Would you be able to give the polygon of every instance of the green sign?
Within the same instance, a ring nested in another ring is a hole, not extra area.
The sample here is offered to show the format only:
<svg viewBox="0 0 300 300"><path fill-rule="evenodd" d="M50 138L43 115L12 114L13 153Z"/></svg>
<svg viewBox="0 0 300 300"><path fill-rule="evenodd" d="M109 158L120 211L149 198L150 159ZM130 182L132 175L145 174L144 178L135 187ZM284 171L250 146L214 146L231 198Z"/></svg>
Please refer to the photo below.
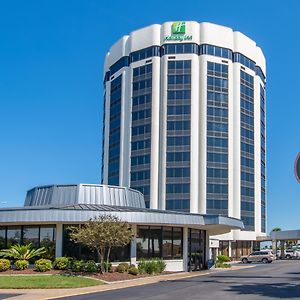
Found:
<svg viewBox="0 0 300 300"><path fill-rule="evenodd" d="M180 21L182 22L173 22L171 26L171 35L169 35L165 37L165 41L179 41L179 42L192 40L192 36L190 35L186 35L186 22Z"/></svg>
<svg viewBox="0 0 300 300"><path fill-rule="evenodd" d="M185 34L185 22L174 22L172 25L171 30L172 34Z"/></svg>

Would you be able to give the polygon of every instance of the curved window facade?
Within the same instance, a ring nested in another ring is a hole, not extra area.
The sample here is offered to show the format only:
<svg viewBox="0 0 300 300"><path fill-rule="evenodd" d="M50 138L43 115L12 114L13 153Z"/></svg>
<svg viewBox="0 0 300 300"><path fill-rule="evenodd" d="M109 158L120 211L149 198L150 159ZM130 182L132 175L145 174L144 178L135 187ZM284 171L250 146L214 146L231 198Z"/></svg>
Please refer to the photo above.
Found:
<svg viewBox="0 0 300 300"><path fill-rule="evenodd" d="M132 86L132 115L131 127L132 125L131 134L131 170L130 187L138 190L144 194L146 205L149 208L150 196L150 186L151 152L151 123L152 101L152 64L148 64L133 69ZM153 52L155 48L151 48Z"/></svg>
<svg viewBox="0 0 300 300"><path fill-rule="evenodd" d="M176 54L188 54L205 55L209 55L223 58L228 59L234 62L237 62L255 71L258 76L265 82L265 76L260 67L255 65L257 64L242 53L234 52L230 49L208 44L203 44L199 45L194 43L170 43L159 46L154 46L143 49L133 52L129 56L125 56L121 58L108 69L110 70L106 72L104 78L104 82L108 81L110 76L111 76L115 73L122 68L131 65L129 64L135 62L156 56L161 57L165 55Z"/></svg>
<svg viewBox="0 0 300 300"><path fill-rule="evenodd" d="M217 214L228 215L228 64L220 64L212 62L208 62L207 65L207 213L212 214Z"/></svg>
<svg viewBox="0 0 300 300"><path fill-rule="evenodd" d="M210 55L218 57L226 58L227 59L232 60L233 54L232 50L225 48L215 46L213 45L203 44L201 45L200 46L200 55Z"/></svg>
<svg viewBox="0 0 300 300"><path fill-rule="evenodd" d="M121 108L122 86L122 75L120 75L111 82L110 93L110 114L109 119L110 117L109 126L109 152L108 175L108 185L119 185L120 149L120 141L121 119Z"/></svg>
<svg viewBox="0 0 300 300"><path fill-rule="evenodd" d="M166 209L171 210L176 210L189 211L190 205L190 158L184 155L184 153L190 153L190 126L191 86L191 60L175 60L173 61L168 61L167 100L167 154L166 171ZM177 156L178 160L169 160L170 157L176 158Z"/></svg>
<svg viewBox="0 0 300 300"><path fill-rule="evenodd" d="M199 55L199 45L192 43L176 43L172 44L166 44L162 46L161 54L163 55L174 54L194 54Z"/></svg>
<svg viewBox="0 0 300 300"><path fill-rule="evenodd" d="M255 217L254 214L254 205L255 201L254 194L254 176L255 172L254 167L254 77L241 70L240 73L240 97L241 105L241 218L244 222L245 230L254 230Z"/></svg>

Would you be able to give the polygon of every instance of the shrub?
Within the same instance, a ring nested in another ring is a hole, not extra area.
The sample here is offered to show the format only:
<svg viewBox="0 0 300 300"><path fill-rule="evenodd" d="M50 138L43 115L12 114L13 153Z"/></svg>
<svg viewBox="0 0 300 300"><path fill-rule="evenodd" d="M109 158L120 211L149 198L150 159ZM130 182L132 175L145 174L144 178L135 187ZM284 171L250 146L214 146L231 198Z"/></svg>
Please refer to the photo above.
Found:
<svg viewBox="0 0 300 300"><path fill-rule="evenodd" d="M98 267L95 261L91 260L86 262L85 262L83 266L83 270L86 272L88 272L93 273L98 272Z"/></svg>
<svg viewBox="0 0 300 300"><path fill-rule="evenodd" d="M156 261L158 273L162 273L166 268L166 263L163 261L159 259Z"/></svg>
<svg viewBox="0 0 300 300"><path fill-rule="evenodd" d="M104 262L104 267L105 271L110 272L112 272L112 263L110 262L106 263L108 262Z"/></svg>
<svg viewBox="0 0 300 300"><path fill-rule="evenodd" d="M154 274L158 274L159 272L159 268L157 262L154 260L149 261L146 265L146 273L153 275Z"/></svg>
<svg viewBox="0 0 300 300"><path fill-rule="evenodd" d="M144 273L151 274L157 274L161 273L165 270L166 266L166 265L162 260L158 259L152 259L150 260L141 260L138 265L138 269L141 274L146 274Z"/></svg>
<svg viewBox="0 0 300 300"><path fill-rule="evenodd" d="M146 260L142 259L141 259L138 264L138 267L139 273L144 274L146 273Z"/></svg>
<svg viewBox="0 0 300 300"><path fill-rule="evenodd" d="M125 270L125 272L128 272L129 267L130 267L128 263L121 263L117 266L124 266Z"/></svg>
<svg viewBox="0 0 300 300"><path fill-rule="evenodd" d="M45 251L45 253L40 256L42 258L51 260L51 261L55 259L55 246L47 246L49 247L44 247Z"/></svg>
<svg viewBox="0 0 300 300"><path fill-rule="evenodd" d="M217 268L230 268L231 266L232 265L228 264L218 261L216 261L215 266Z"/></svg>
<svg viewBox="0 0 300 300"><path fill-rule="evenodd" d="M120 273L126 273L127 271L126 272L126 268L123 264L119 264L116 269L117 272Z"/></svg>
<svg viewBox="0 0 300 300"><path fill-rule="evenodd" d="M138 268L137 268L134 266L130 266L128 270L128 273L134 275L138 275L139 271Z"/></svg>
<svg viewBox="0 0 300 300"><path fill-rule="evenodd" d="M74 272L80 272L84 270L84 263L81 259L80 261L78 260L74 260L73 262L72 260L71 269Z"/></svg>
<svg viewBox="0 0 300 300"><path fill-rule="evenodd" d="M9 270L11 265L9 260L7 259L0 259L0 272L1 272Z"/></svg>
<svg viewBox="0 0 300 300"><path fill-rule="evenodd" d="M12 258L18 260L29 260L33 258L33 257L40 256L45 253L45 249L43 247L41 248L36 249L32 248L32 244L30 243L26 245L22 245L16 244L18 245L13 245L8 249L4 249L0 251L0 256Z"/></svg>
<svg viewBox="0 0 300 300"><path fill-rule="evenodd" d="M35 267L37 271L42 272L48 271L52 269L52 264L51 260L47 259L40 259L35 262Z"/></svg>
<svg viewBox="0 0 300 300"><path fill-rule="evenodd" d="M53 265L54 269L61 270L67 270L69 267L69 259L66 257L57 257L54 261Z"/></svg>
<svg viewBox="0 0 300 300"><path fill-rule="evenodd" d="M15 266L17 270L23 270L28 268L29 264L30 263L26 260L18 260L15 262Z"/></svg>
<svg viewBox="0 0 300 300"><path fill-rule="evenodd" d="M220 255L218 256L217 257L217 261L224 263L226 262L230 262L230 258L228 256L224 255Z"/></svg>

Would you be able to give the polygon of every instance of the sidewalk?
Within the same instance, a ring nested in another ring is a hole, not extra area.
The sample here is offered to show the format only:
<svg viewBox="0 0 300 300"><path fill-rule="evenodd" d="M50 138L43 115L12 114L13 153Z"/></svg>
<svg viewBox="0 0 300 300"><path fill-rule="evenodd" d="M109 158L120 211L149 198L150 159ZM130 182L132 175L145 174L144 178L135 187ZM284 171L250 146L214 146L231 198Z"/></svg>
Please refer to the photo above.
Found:
<svg viewBox="0 0 300 300"><path fill-rule="evenodd" d="M255 266L233 266L228 269L213 269L190 273L186 272L164 275L147 277L130 280L115 282L102 285L83 288L71 289L0 289L0 295L0 299L6 299L6 298L1 298L1 295L7 295L8 300L47 300L54 299L62 297L79 295L91 293L96 292L106 291L125 288L143 285L156 283L162 281L168 281L189 278L199 276L204 276L212 273L244 269L253 267Z"/></svg>

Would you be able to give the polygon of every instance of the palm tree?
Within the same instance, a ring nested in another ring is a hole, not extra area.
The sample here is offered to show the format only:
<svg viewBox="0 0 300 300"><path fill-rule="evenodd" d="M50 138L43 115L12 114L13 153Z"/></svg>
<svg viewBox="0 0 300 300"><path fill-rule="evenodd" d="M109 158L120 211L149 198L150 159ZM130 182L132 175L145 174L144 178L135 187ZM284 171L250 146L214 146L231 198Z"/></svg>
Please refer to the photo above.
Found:
<svg viewBox="0 0 300 300"><path fill-rule="evenodd" d="M5 249L0 251L0 256L6 257L8 258L12 258L16 260L25 260L27 261L34 257L39 256L45 253L46 252L44 247L36 249L33 249L31 243L30 243L26 245L19 245L19 244L11 246L11 248L9 249Z"/></svg>
<svg viewBox="0 0 300 300"><path fill-rule="evenodd" d="M272 229L272 232L276 232L281 231L283 230L279 227L276 227Z"/></svg>

